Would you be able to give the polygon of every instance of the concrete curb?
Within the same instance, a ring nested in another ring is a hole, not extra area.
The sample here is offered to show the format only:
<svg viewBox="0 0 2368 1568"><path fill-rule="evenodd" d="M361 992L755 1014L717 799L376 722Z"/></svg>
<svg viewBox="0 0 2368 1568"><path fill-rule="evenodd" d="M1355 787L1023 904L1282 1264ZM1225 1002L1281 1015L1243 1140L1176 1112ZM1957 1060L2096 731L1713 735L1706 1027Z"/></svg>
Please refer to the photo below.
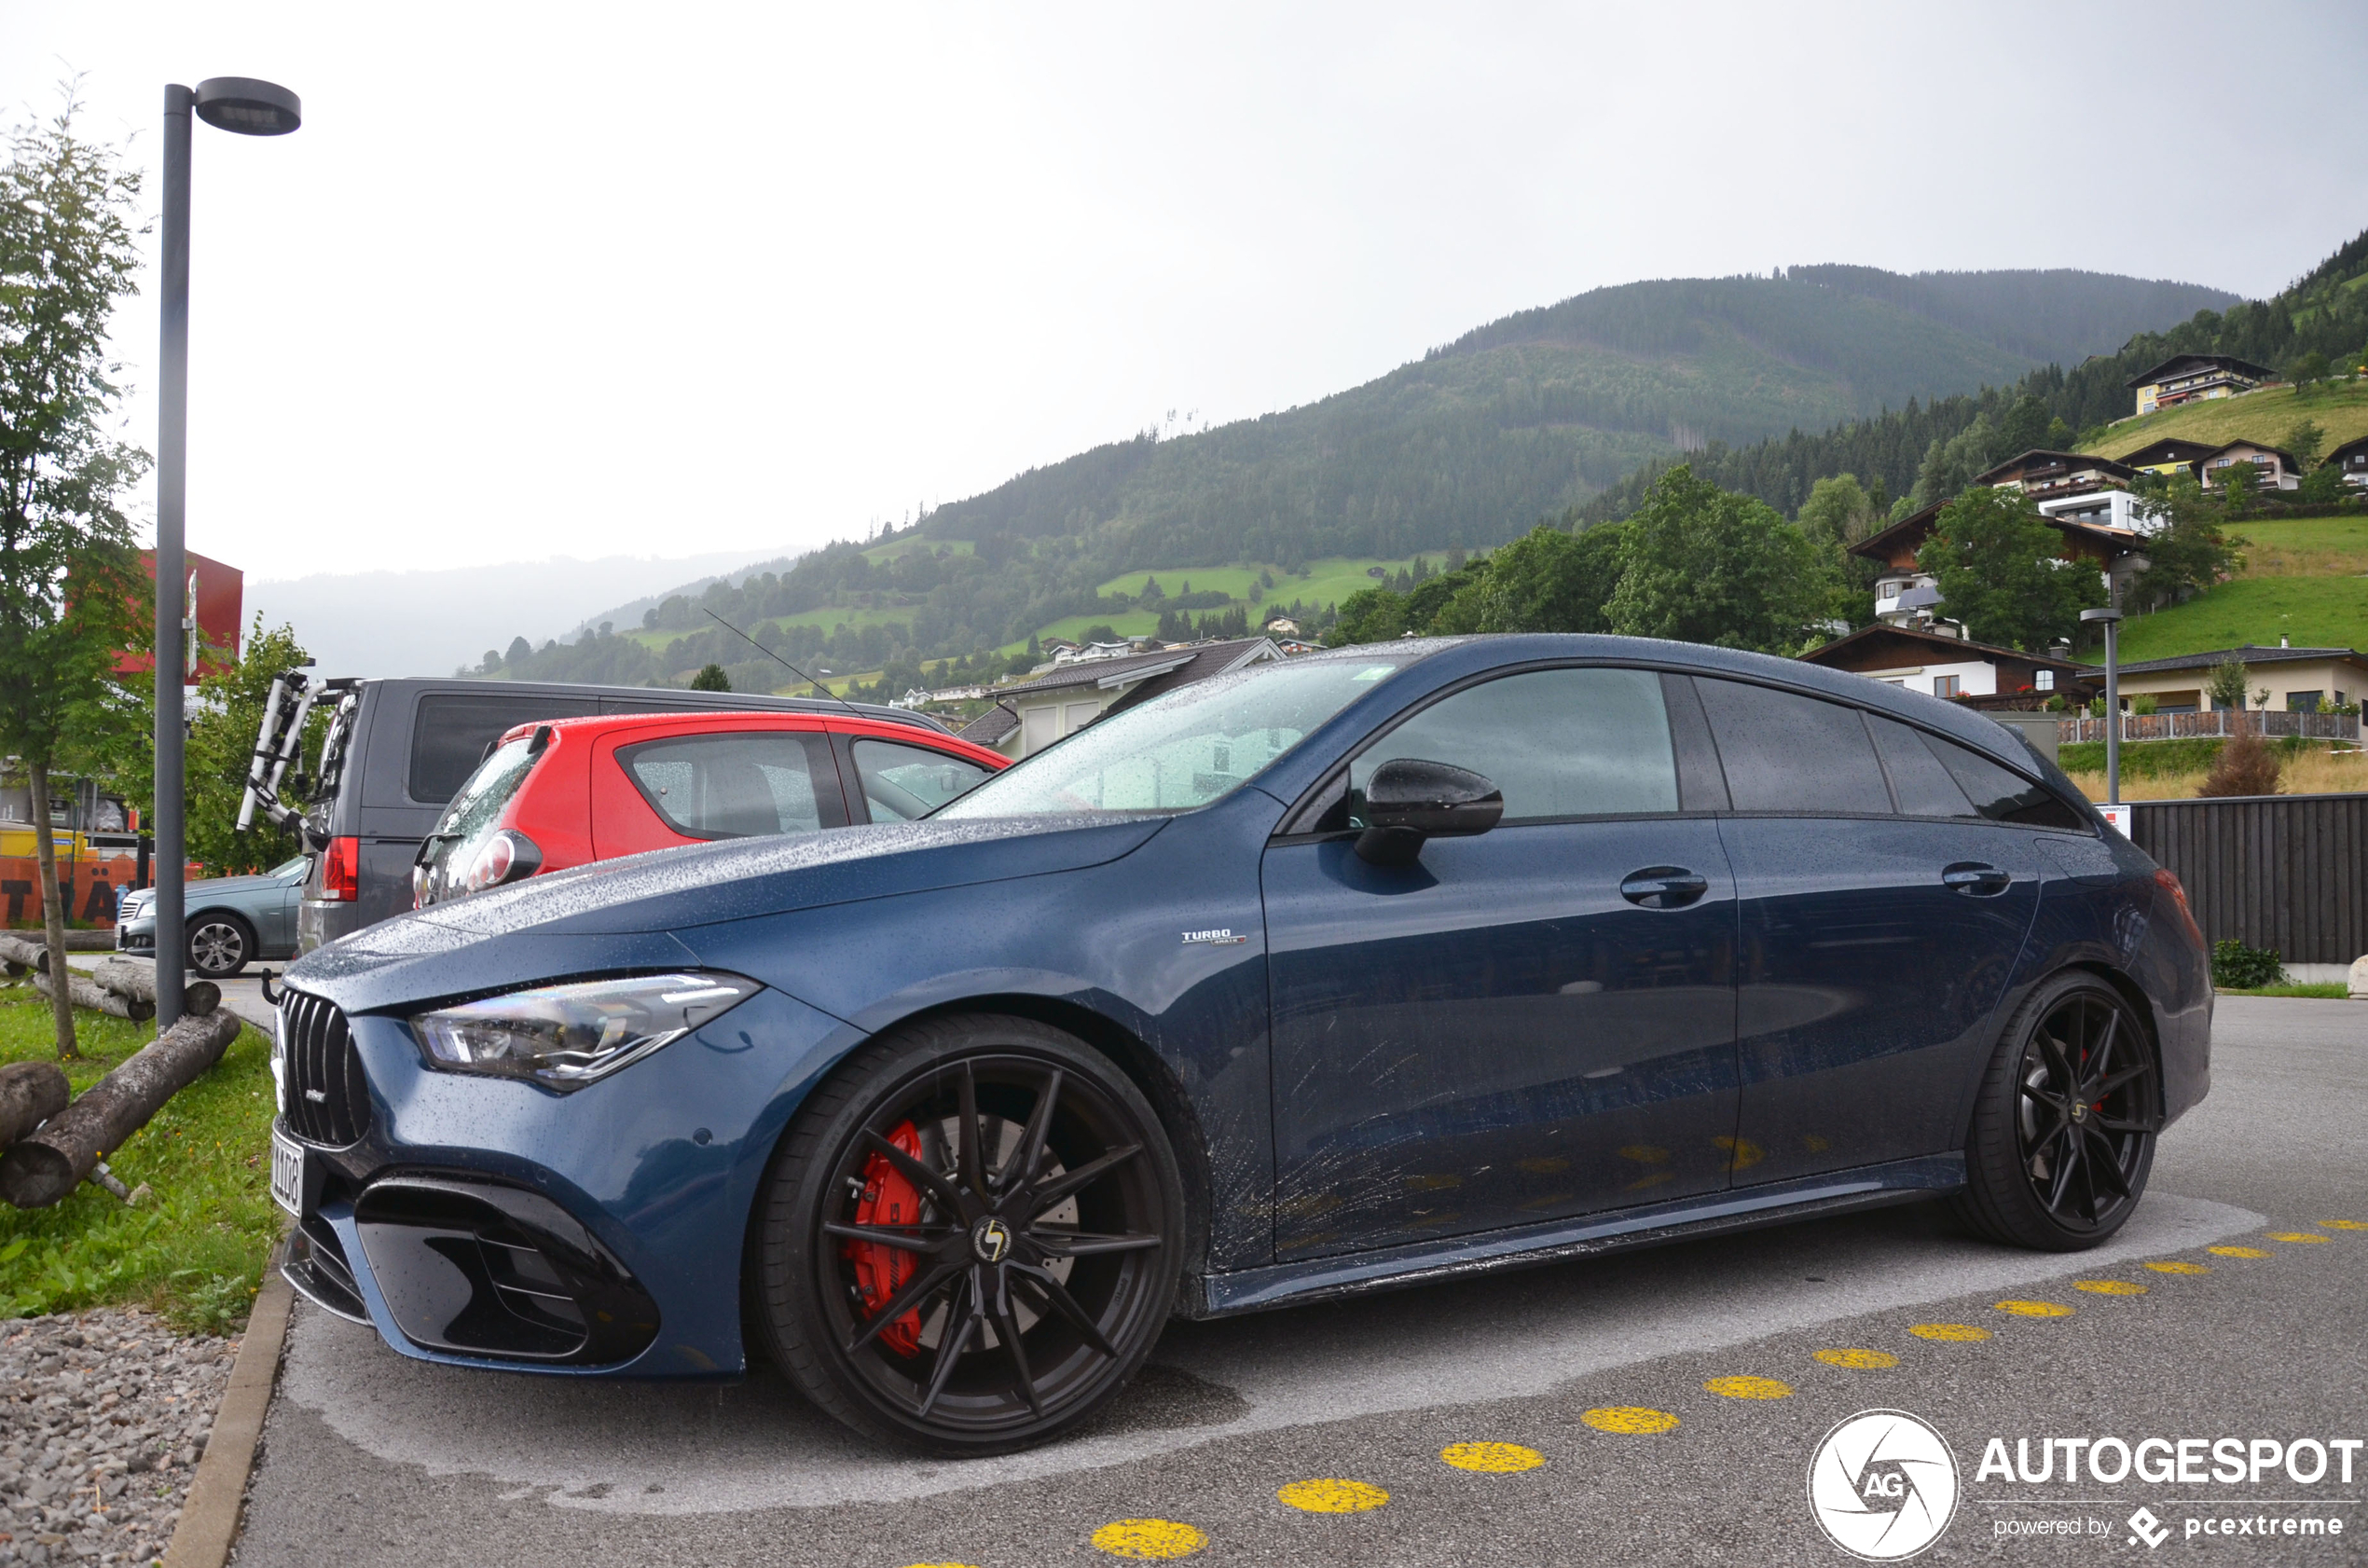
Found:
<svg viewBox="0 0 2368 1568"><path fill-rule="evenodd" d="M220 1568L227 1562L241 1520L243 1496L272 1395L292 1309L293 1292L278 1267L282 1247L274 1247L202 1455L163 1561L167 1568Z"/></svg>

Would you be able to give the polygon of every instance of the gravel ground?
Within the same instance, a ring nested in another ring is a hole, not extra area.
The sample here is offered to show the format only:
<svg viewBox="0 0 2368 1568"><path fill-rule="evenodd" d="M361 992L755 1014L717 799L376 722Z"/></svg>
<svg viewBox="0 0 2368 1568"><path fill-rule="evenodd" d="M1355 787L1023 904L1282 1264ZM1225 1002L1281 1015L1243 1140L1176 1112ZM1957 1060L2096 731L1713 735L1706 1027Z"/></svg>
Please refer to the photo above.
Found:
<svg viewBox="0 0 2368 1568"><path fill-rule="evenodd" d="M237 1340L179 1335L153 1313L100 1310L0 1323L0 1563L148 1563L163 1556L231 1369Z"/></svg>

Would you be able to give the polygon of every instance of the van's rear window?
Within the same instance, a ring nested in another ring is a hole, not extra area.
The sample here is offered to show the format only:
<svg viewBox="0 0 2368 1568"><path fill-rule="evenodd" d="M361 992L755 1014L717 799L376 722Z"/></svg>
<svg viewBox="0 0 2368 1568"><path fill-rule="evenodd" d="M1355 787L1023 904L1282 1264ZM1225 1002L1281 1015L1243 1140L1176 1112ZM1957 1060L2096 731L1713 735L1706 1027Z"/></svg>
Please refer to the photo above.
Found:
<svg viewBox="0 0 2368 1568"><path fill-rule="evenodd" d="M592 714L599 710L598 699L468 693L431 693L420 697L415 713L406 789L414 802L442 805L450 800L484 759L491 743L511 727L521 723Z"/></svg>

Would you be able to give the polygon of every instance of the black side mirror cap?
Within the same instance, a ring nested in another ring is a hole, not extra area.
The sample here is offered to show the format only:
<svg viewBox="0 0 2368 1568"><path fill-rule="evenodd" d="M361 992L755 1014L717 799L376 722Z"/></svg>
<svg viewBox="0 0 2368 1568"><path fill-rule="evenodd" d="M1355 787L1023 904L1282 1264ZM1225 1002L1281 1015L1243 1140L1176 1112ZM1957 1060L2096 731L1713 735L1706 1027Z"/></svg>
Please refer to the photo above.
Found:
<svg viewBox="0 0 2368 1568"><path fill-rule="evenodd" d="M1492 830L1501 818L1504 807L1501 790L1482 775L1444 763L1403 757L1381 764L1366 786L1361 815L1367 825L1355 845L1359 857L1377 865L1411 864L1428 838L1471 836Z"/></svg>

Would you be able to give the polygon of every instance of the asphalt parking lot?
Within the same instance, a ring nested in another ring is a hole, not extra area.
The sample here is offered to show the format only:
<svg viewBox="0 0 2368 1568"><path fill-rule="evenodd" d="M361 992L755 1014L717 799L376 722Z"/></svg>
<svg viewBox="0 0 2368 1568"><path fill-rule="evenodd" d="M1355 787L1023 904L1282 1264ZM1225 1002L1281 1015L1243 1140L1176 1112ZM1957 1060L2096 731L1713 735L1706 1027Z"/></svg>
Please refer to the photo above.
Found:
<svg viewBox="0 0 2368 1568"><path fill-rule="evenodd" d="M1811 1452L1838 1421L1872 1407L1912 1412L1946 1437L1962 1481L1953 1521L1922 1560L2044 1561L2205 1553L2252 1562L2368 1562L2368 1449L2306 1485L2276 1467L2241 1482L2030 1482L1976 1472L1993 1437L2045 1454L2047 1437L2352 1439L2368 1426L2368 1005L2223 997L2217 1021L2213 1095L2163 1139L2147 1203L2113 1245L2072 1258L2010 1251L1963 1238L1932 1208L1896 1209L1750 1235L1168 1331L1150 1372L1096 1430L1053 1448L996 1460L951 1464L885 1453L855 1441L768 1375L724 1388L562 1382L433 1368L394 1355L365 1330L300 1307L250 1492L240 1564L630 1563L877 1565L1091 1563L1189 1551L1196 1563L1548 1564L1585 1562L1848 1562L1813 1520L1805 1487ZM2237 1515L2343 1521L2342 1535L2186 1534ZM2142 1506L2159 1521L2149 1547L2126 1521Z"/></svg>

